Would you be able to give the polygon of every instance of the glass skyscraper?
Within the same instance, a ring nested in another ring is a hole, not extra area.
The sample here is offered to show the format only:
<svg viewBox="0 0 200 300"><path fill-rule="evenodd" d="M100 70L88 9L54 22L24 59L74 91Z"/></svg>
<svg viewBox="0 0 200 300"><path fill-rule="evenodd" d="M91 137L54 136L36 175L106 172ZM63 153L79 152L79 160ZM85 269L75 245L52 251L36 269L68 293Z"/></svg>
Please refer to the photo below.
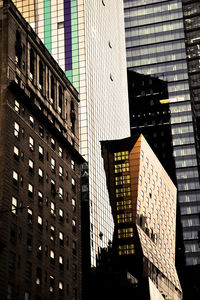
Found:
<svg viewBox="0 0 200 300"><path fill-rule="evenodd" d="M185 248L186 262L189 265L200 263L200 249L198 243L198 232L200 228L199 210L200 204L200 192L199 179L194 127L193 122L193 116L191 104L191 96L189 86L188 72L183 17L182 0L124 0L126 36L127 67L139 73L147 75L155 75L168 82L169 102L171 117L171 123L173 143L173 154L175 159L177 184L178 188L178 200L180 205L183 234Z"/></svg>
<svg viewBox="0 0 200 300"><path fill-rule="evenodd" d="M50 52L65 72L67 76L80 93L80 106L79 110L80 128L80 147L81 153L88 162L89 174L89 197L90 219L91 263L95 265L96 255L98 251L98 247L106 247L113 234L113 222L107 189L102 157L101 156L100 140L122 138L130 135L130 131L128 107L125 42L123 0L104 0L100 1L86 0L29 0L21 1L15 0L14 2L42 40Z"/></svg>

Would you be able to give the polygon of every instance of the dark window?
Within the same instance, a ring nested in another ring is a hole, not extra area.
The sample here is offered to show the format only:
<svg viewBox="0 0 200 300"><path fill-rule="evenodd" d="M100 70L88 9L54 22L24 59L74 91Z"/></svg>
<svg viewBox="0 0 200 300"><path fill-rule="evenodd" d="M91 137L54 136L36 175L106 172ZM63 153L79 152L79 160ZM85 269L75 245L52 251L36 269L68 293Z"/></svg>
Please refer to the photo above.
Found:
<svg viewBox="0 0 200 300"><path fill-rule="evenodd" d="M53 105L55 98L55 93L54 78L52 74L51 77L51 102Z"/></svg>
<svg viewBox="0 0 200 300"><path fill-rule="evenodd" d="M30 50L30 63L29 61L30 65L30 79L33 80L34 79L34 75L35 71L34 72L35 65L35 61L34 52L32 48Z"/></svg>
<svg viewBox="0 0 200 300"><path fill-rule="evenodd" d="M43 205L43 193L39 191L38 192L38 205L42 207Z"/></svg>
<svg viewBox="0 0 200 300"><path fill-rule="evenodd" d="M32 250L32 243L33 243L32 239L33 239L31 234L27 234L27 250L31 252Z"/></svg>
<svg viewBox="0 0 200 300"><path fill-rule="evenodd" d="M73 288L72 295L72 300L77 300L77 289L75 288Z"/></svg>
<svg viewBox="0 0 200 300"><path fill-rule="evenodd" d="M77 265L76 264L72 264L72 276L73 280L76 280L77 278Z"/></svg>
<svg viewBox="0 0 200 300"><path fill-rule="evenodd" d="M50 239L53 241L55 241L55 227L56 226L52 225L50 227Z"/></svg>
<svg viewBox="0 0 200 300"><path fill-rule="evenodd" d="M55 196L56 192L56 185L54 180L52 178L51 181L51 191Z"/></svg>
<svg viewBox="0 0 200 300"><path fill-rule="evenodd" d="M43 73L44 71L42 70L44 70L43 65L43 64L40 60L39 63L39 88L42 89L43 89L43 80L44 82Z"/></svg>
<svg viewBox="0 0 200 300"><path fill-rule="evenodd" d="M9 283L8 286L7 296L7 300L13 300L13 292L14 288L13 290L13 285Z"/></svg>
<svg viewBox="0 0 200 300"><path fill-rule="evenodd" d="M9 254L9 258L8 267L9 272L15 272L16 264L16 254L14 252L10 252Z"/></svg>
<svg viewBox="0 0 200 300"><path fill-rule="evenodd" d="M33 198L34 193L34 189L33 185L29 183L28 186L28 196L31 198Z"/></svg>
<svg viewBox="0 0 200 300"><path fill-rule="evenodd" d="M18 123L16 122L14 122L14 136L18 138L19 138L20 127Z"/></svg>
<svg viewBox="0 0 200 300"><path fill-rule="evenodd" d="M72 178L72 189L74 193L76 190L76 182L74 178Z"/></svg>
<svg viewBox="0 0 200 300"><path fill-rule="evenodd" d="M53 276L50 276L49 292L50 291L52 293L54 293L55 284L55 280Z"/></svg>
<svg viewBox="0 0 200 300"><path fill-rule="evenodd" d="M29 123L32 128L34 127L34 119L30 114L29 119Z"/></svg>
<svg viewBox="0 0 200 300"><path fill-rule="evenodd" d="M51 147L54 151L55 149L55 141L52 137L51 139Z"/></svg>
<svg viewBox="0 0 200 300"><path fill-rule="evenodd" d="M38 169L38 173L39 181L42 182L43 182L43 180L44 174L43 176L44 173L42 169L40 168Z"/></svg>
<svg viewBox="0 0 200 300"><path fill-rule="evenodd" d="M42 138L44 137L44 129L40 124L39 129L39 133Z"/></svg>
<svg viewBox="0 0 200 300"><path fill-rule="evenodd" d="M10 232L10 241L15 244L17 241L17 225L12 223L11 225Z"/></svg>
<svg viewBox="0 0 200 300"><path fill-rule="evenodd" d="M32 276L32 262L31 264L28 260L26 263L26 265L25 276L26 280L31 280Z"/></svg>
<svg viewBox="0 0 200 300"><path fill-rule="evenodd" d="M74 219L72 219L72 232L75 233L76 233L76 220Z"/></svg>
<svg viewBox="0 0 200 300"><path fill-rule="evenodd" d="M15 50L15 60L18 66L20 67L21 65L22 49L21 36L21 32L20 34L19 30L16 30L16 35Z"/></svg>
<svg viewBox="0 0 200 300"><path fill-rule="evenodd" d="M59 113L62 113L62 109L63 101L62 89L60 85L59 87L59 95L58 99L59 97L58 101L59 99L58 103L58 107Z"/></svg>
<svg viewBox="0 0 200 300"><path fill-rule="evenodd" d="M37 268L36 271L36 283L37 285L41 285L42 281L42 272L41 268Z"/></svg>
<svg viewBox="0 0 200 300"><path fill-rule="evenodd" d="M71 109L70 113L71 125L71 129L73 133L75 130L75 122L76 118L74 106L74 103L75 102L71 101Z"/></svg>
<svg viewBox="0 0 200 300"><path fill-rule="evenodd" d="M39 160L43 161L44 159L44 148L43 147L39 145L39 149L38 147L39 153Z"/></svg>
<svg viewBox="0 0 200 300"><path fill-rule="evenodd" d="M32 176L34 172L34 162L33 161L29 159L29 172Z"/></svg>
<svg viewBox="0 0 200 300"><path fill-rule="evenodd" d="M29 147L30 151L32 151L33 153L34 149L34 140L30 135L29 140Z"/></svg>
<svg viewBox="0 0 200 300"><path fill-rule="evenodd" d="M31 224L33 223L33 213L32 209L28 208L28 212L27 210L28 214L27 217L28 215L28 223Z"/></svg>
<svg viewBox="0 0 200 300"><path fill-rule="evenodd" d="M52 249L50 249L50 263L54 265L55 263L55 251Z"/></svg>
<svg viewBox="0 0 200 300"><path fill-rule="evenodd" d="M72 251L73 255L77 255L77 245L75 241L72 241Z"/></svg>
<svg viewBox="0 0 200 300"><path fill-rule="evenodd" d="M37 256L40 260L42 257L42 241L38 240L37 251Z"/></svg>

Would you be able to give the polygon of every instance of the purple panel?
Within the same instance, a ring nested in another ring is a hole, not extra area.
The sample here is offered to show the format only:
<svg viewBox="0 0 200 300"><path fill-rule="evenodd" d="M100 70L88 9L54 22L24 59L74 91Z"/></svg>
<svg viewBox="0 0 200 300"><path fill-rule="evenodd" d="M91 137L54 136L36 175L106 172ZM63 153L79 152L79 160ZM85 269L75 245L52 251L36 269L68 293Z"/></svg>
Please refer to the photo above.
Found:
<svg viewBox="0 0 200 300"><path fill-rule="evenodd" d="M71 29L71 0L64 0L64 22L65 40L65 71L72 70L72 46Z"/></svg>

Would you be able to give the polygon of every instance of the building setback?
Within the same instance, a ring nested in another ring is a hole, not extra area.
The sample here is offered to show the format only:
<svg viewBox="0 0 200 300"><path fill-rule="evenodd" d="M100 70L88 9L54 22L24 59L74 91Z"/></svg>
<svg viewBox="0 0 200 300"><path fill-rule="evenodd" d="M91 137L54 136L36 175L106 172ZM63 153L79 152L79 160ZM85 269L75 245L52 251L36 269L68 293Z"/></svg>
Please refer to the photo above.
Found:
<svg viewBox="0 0 200 300"><path fill-rule="evenodd" d="M27 22L22 17L11 1L0 1L0 110L0 172L1 176L0 185L0 229L1 233L0 242L0 299L42 299L81 299L81 269L80 204L80 164L84 162L79 152L78 113L78 93Z"/></svg>
<svg viewBox="0 0 200 300"><path fill-rule="evenodd" d="M88 163L89 176L88 180L89 186L88 199L83 203L88 206L89 218L84 224L88 224L86 232L90 239L90 250L88 254L91 265L95 265L99 247L107 247L108 243L112 238L114 226L109 201L101 153L100 140L122 138L130 136L128 105L125 42L123 6L123 0L96 1L90 0L63 0L55 1L33 0L28 2L19 0L14 0L15 4L35 30L55 59L64 71L67 76L80 93L79 115L80 129L80 151ZM88 239L84 235L84 242ZM86 243L84 249L88 248Z"/></svg>
<svg viewBox="0 0 200 300"><path fill-rule="evenodd" d="M198 165L198 142L196 138L196 132L195 128L196 124L193 120L194 116L192 106L192 100L193 96L190 89L191 85L188 74L188 70L185 39L182 0L144 0L138 1L124 0L126 39L127 61L127 67L139 73L147 75L153 75L168 82L169 103L169 107L171 114L171 126L173 146L173 153L175 161L178 192L178 201L180 205L181 221L183 229L183 236L184 240L186 265L194 265L199 263L200 251L198 243L198 233L200 226L199 211L200 191Z"/></svg>
<svg viewBox="0 0 200 300"><path fill-rule="evenodd" d="M160 295L158 299L182 299L182 292L176 270L175 265L176 213L176 188L150 147L144 137L141 135L125 139L102 142L102 152L107 177L107 181L115 226L115 233L113 242L113 246L116 250L122 265L139 282L145 278L149 279L150 298L144 299L155 299L151 293L156 292Z"/></svg>

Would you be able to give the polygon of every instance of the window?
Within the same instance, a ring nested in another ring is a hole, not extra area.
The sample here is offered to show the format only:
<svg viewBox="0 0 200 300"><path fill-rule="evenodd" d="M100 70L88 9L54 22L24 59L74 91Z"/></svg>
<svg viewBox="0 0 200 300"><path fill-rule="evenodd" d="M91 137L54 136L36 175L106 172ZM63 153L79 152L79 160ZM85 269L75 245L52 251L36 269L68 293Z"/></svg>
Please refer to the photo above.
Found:
<svg viewBox="0 0 200 300"><path fill-rule="evenodd" d="M32 224L33 220L33 213L32 209L28 208L28 212L27 210L28 215L27 216L29 225L30 224Z"/></svg>
<svg viewBox="0 0 200 300"><path fill-rule="evenodd" d="M15 215L17 215L17 211L18 201L15 197L12 197L12 213Z"/></svg>
<svg viewBox="0 0 200 300"><path fill-rule="evenodd" d="M76 280L77 278L77 265L76 264L72 264L72 276L73 280Z"/></svg>
<svg viewBox="0 0 200 300"><path fill-rule="evenodd" d="M50 238L53 242L55 239L55 227L56 226L52 225L50 227Z"/></svg>
<svg viewBox="0 0 200 300"><path fill-rule="evenodd" d="M39 181L42 182L43 182L44 173L42 169L40 167L38 170Z"/></svg>
<svg viewBox="0 0 200 300"><path fill-rule="evenodd" d="M55 251L51 249L50 252L50 262L51 264L55 264Z"/></svg>
<svg viewBox="0 0 200 300"><path fill-rule="evenodd" d="M40 124L39 126L39 134L43 139L44 135L44 129Z"/></svg>
<svg viewBox="0 0 200 300"><path fill-rule="evenodd" d="M74 232L75 234L76 230L76 220L74 219L72 219L72 232Z"/></svg>
<svg viewBox="0 0 200 300"><path fill-rule="evenodd" d="M34 190L33 185L29 183L28 186L28 196L31 198L33 198Z"/></svg>
<svg viewBox="0 0 200 300"><path fill-rule="evenodd" d="M59 91L58 100L58 112L61 113L62 113L63 98L63 95L61 86L59 84L59 88L58 93Z"/></svg>
<svg viewBox="0 0 200 300"><path fill-rule="evenodd" d="M34 151L34 140L30 135L29 140L29 147L30 151Z"/></svg>
<svg viewBox="0 0 200 300"><path fill-rule="evenodd" d="M38 240L37 247L37 257L41 259L42 257L42 241Z"/></svg>
<svg viewBox="0 0 200 300"><path fill-rule="evenodd" d="M44 159L44 148L43 147L39 145L39 160L43 161Z"/></svg>
<svg viewBox="0 0 200 300"><path fill-rule="evenodd" d="M72 211L75 212L76 210L76 200L72 198Z"/></svg>
<svg viewBox="0 0 200 300"><path fill-rule="evenodd" d="M56 170L56 162L54 158L52 156L51 158L51 170L54 174Z"/></svg>
<svg viewBox="0 0 200 300"><path fill-rule="evenodd" d="M128 159L129 152L127 151L123 151L125 152L120 152L114 153L114 159L115 161L124 160Z"/></svg>
<svg viewBox="0 0 200 300"><path fill-rule="evenodd" d="M13 184L16 186L18 186L19 175L18 174L16 171L13 171Z"/></svg>
<svg viewBox="0 0 200 300"><path fill-rule="evenodd" d="M14 252L10 252L9 255L8 268L9 272L15 272L16 264L16 254Z"/></svg>
<svg viewBox="0 0 200 300"><path fill-rule="evenodd" d="M38 216L38 227L40 231L42 231L43 221L42 217L40 216Z"/></svg>
<svg viewBox="0 0 200 300"><path fill-rule="evenodd" d="M21 112L20 111L20 106L19 102L15 99L14 104L14 108L17 113Z"/></svg>
<svg viewBox="0 0 200 300"><path fill-rule="evenodd" d="M52 294L54 292L55 284L55 280L53 276L50 276L50 281L49 290Z"/></svg>
<svg viewBox="0 0 200 300"><path fill-rule="evenodd" d="M43 193L39 191L38 192L38 204L39 206L43 206Z"/></svg>
<svg viewBox="0 0 200 300"><path fill-rule="evenodd" d="M52 178L51 181L51 191L55 196L56 192L56 185L54 180Z"/></svg>
<svg viewBox="0 0 200 300"><path fill-rule="evenodd" d="M17 240L17 225L13 223L11 224L10 233L10 241L15 244L16 244Z"/></svg>
<svg viewBox="0 0 200 300"><path fill-rule="evenodd" d="M59 199L62 200L63 200L63 197L64 193L63 188L59 186L58 192L59 196Z"/></svg>
<svg viewBox="0 0 200 300"><path fill-rule="evenodd" d="M72 189L75 193L76 187L76 183L74 178L72 178Z"/></svg>
<svg viewBox="0 0 200 300"><path fill-rule="evenodd" d="M29 280L27 281L31 280L32 276L32 265L28 260L26 263L25 272L25 276L26 280Z"/></svg>
<svg viewBox="0 0 200 300"><path fill-rule="evenodd" d="M59 295L63 295L64 293L64 285L62 281L59 281Z"/></svg>
<svg viewBox="0 0 200 300"><path fill-rule="evenodd" d="M52 137L51 139L51 147L54 151L55 149L55 141Z"/></svg>
<svg viewBox="0 0 200 300"><path fill-rule="evenodd" d="M74 160L71 160L71 166L72 170L75 170L75 164Z"/></svg>
<svg viewBox="0 0 200 300"><path fill-rule="evenodd" d="M142 177L143 176L139 175L139 185L142 185Z"/></svg>
<svg viewBox="0 0 200 300"><path fill-rule="evenodd" d="M29 292L25 292L25 296L24 300L30 300L30 293Z"/></svg>
<svg viewBox="0 0 200 300"><path fill-rule="evenodd" d="M43 77L43 73L44 67L43 69L43 64L40 59L39 64L39 89L41 90L43 87L43 81L44 81Z"/></svg>
<svg viewBox="0 0 200 300"><path fill-rule="evenodd" d="M64 257L60 255L59 258L59 267L62 271L64 268Z"/></svg>
<svg viewBox="0 0 200 300"><path fill-rule="evenodd" d="M34 119L30 114L29 119L29 123L32 128L34 127Z"/></svg>
<svg viewBox="0 0 200 300"><path fill-rule="evenodd" d="M59 165L59 178L63 180L63 167Z"/></svg>
<svg viewBox="0 0 200 300"><path fill-rule="evenodd" d="M34 163L30 158L29 161L29 172L32 176L34 172Z"/></svg>
<svg viewBox="0 0 200 300"><path fill-rule="evenodd" d="M30 68L30 80L32 81L34 77L35 60L34 53L33 49L31 47L30 52L30 58L29 62Z"/></svg>
<svg viewBox="0 0 200 300"><path fill-rule="evenodd" d="M72 253L73 255L77 255L77 245L75 241L72 241Z"/></svg>
<svg viewBox="0 0 200 300"><path fill-rule="evenodd" d="M54 84L55 86L54 79L53 75L52 74L51 77L51 99L50 100L53 105L55 98L55 87Z"/></svg>
<svg viewBox="0 0 200 300"><path fill-rule="evenodd" d="M14 159L17 161L19 161L19 148L15 146L14 147L13 151L14 155Z"/></svg>
<svg viewBox="0 0 200 300"><path fill-rule="evenodd" d="M75 288L73 288L72 293L72 300L77 300L77 289Z"/></svg>
<svg viewBox="0 0 200 300"><path fill-rule="evenodd" d="M27 234L27 250L31 252L32 250L33 238L31 234Z"/></svg>
<svg viewBox="0 0 200 300"><path fill-rule="evenodd" d="M36 283L37 285L41 285L42 277L42 272L41 268L37 268L36 271Z"/></svg>
<svg viewBox="0 0 200 300"><path fill-rule="evenodd" d="M61 158L63 157L63 151L62 147L59 147L59 152L58 153Z"/></svg>
<svg viewBox="0 0 200 300"><path fill-rule="evenodd" d="M59 244L62 246L64 246L64 235L60 230L59 235Z"/></svg>
<svg viewBox="0 0 200 300"><path fill-rule="evenodd" d="M51 215L55 217L56 216L55 213L55 203L53 202L52 201L50 205L51 209Z"/></svg>
<svg viewBox="0 0 200 300"><path fill-rule="evenodd" d="M7 300L12 300L13 298L13 285L9 283L8 285L7 296Z"/></svg>
<svg viewBox="0 0 200 300"><path fill-rule="evenodd" d="M16 122L14 122L14 136L18 138L19 138L19 133L20 127L18 123Z"/></svg>
<svg viewBox="0 0 200 300"><path fill-rule="evenodd" d="M59 218L60 222L64 222L64 212L60 207L59 212Z"/></svg>

